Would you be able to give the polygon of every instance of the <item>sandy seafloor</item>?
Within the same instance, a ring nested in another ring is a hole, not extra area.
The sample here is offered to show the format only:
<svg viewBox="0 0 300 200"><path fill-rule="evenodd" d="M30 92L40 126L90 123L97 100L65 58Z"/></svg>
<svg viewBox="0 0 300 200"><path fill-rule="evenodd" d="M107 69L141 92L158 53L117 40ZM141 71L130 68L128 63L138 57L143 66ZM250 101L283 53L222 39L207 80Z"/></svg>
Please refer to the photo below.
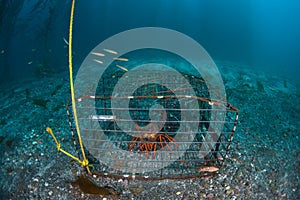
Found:
<svg viewBox="0 0 300 200"><path fill-rule="evenodd" d="M63 148L75 152L68 124L65 106L70 97L68 71L44 74L44 77L20 82L0 87L0 143L1 147L0 190L0 199L296 199L300 199L300 89L292 85L289 81L241 66L223 62L217 63L224 81L229 102L238 107L240 112L240 119L229 156L224 166L212 177L181 180L146 181L121 179L117 180L99 177L93 178L101 186L108 184L118 189L118 193L107 196L84 194L77 185L72 183L75 179L76 173L81 169L79 165L66 156L58 152L51 136L45 132L47 126L52 127L59 139Z"/></svg>

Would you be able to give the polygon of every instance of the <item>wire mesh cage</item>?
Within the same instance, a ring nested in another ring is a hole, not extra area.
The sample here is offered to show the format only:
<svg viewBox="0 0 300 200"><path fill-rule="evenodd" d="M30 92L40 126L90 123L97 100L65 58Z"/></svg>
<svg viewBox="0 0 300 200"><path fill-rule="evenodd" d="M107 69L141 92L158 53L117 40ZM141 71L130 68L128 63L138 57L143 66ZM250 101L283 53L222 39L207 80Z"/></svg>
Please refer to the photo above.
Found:
<svg viewBox="0 0 300 200"><path fill-rule="evenodd" d="M83 116L78 119L81 129L83 142L90 161L93 165L93 173L109 176L131 176L135 178L150 179L175 178L197 177L214 171L223 165L232 141L238 120L238 110L227 102L214 101L209 98L209 92L204 80L200 77L189 74L183 75L194 91L194 95L187 95L186 83L170 78L169 82L175 89L170 90L162 80L161 73L152 73L146 77L141 75L140 79L156 80L137 88L134 92L118 94L113 93L117 83L125 73L121 71L106 72L101 78L96 89L96 96L88 93L84 96L77 97L77 111ZM126 88L137 83L139 77L126 77L122 84L126 92ZM220 114L225 117L225 121L212 121L211 116ZM69 105L69 118L72 132L76 130L72 127L73 121L71 107ZM212 123L222 125L222 130L218 132L211 128ZM192 99L198 106L185 108L182 104L188 104ZM185 116L188 116L188 121Z"/></svg>

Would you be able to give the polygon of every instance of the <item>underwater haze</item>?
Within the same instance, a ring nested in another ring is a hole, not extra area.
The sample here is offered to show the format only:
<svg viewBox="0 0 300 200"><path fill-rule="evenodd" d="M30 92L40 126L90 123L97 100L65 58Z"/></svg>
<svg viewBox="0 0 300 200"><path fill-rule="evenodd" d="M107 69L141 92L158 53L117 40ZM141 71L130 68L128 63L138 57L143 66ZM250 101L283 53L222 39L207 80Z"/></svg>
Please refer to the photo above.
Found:
<svg viewBox="0 0 300 200"><path fill-rule="evenodd" d="M113 35L126 30L141 27L162 27L176 30L189 36L197 41L204 47L214 60L227 61L278 75L299 85L300 63L300 1L294 0L271 0L267 1L253 0L242 1L238 0L225 1L221 0L208 1L194 0L150 0L89 0L87 1L77 1L75 10L74 27L74 59L76 65L80 65L89 52L99 43ZM68 29L70 6L70 1L48 0L0 0L0 84L23 79L28 79L48 73L58 73L62 70L66 70L67 58L67 46L62 38L68 39Z"/></svg>

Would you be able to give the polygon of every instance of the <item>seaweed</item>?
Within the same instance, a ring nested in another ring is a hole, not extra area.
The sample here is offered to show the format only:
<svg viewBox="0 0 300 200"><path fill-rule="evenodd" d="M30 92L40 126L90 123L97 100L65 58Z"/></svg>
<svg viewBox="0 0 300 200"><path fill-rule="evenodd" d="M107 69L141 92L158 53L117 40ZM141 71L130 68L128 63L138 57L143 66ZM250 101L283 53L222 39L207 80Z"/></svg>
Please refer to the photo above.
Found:
<svg viewBox="0 0 300 200"><path fill-rule="evenodd" d="M94 181L87 177L83 175L81 175L78 179L73 182L72 185L78 185L81 191L87 194L94 194L103 195L107 195L111 194L108 189L107 189L104 187L99 187Z"/></svg>
<svg viewBox="0 0 300 200"><path fill-rule="evenodd" d="M8 174L13 172L13 168L10 166L6 168L6 171Z"/></svg>
<svg viewBox="0 0 300 200"><path fill-rule="evenodd" d="M263 84L259 81L257 81L257 87L258 91L262 92L266 92L265 91Z"/></svg>
<svg viewBox="0 0 300 200"><path fill-rule="evenodd" d="M7 120L5 119L1 119L0 121L0 125L6 125L7 124Z"/></svg>
<svg viewBox="0 0 300 200"><path fill-rule="evenodd" d="M44 108L46 108L47 104L49 101L50 100L37 99L33 99L33 103L36 105L40 106Z"/></svg>
<svg viewBox="0 0 300 200"><path fill-rule="evenodd" d="M0 145L5 138L4 136L0 136Z"/></svg>
<svg viewBox="0 0 300 200"><path fill-rule="evenodd" d="M10 140L8 140L7 139L6 144L10 149L12 147L13 141L11 138Z"/></svg>
<svg viewBox="0 0 300 200"><path fill-rule="evenodd" d="M54 112L58 112L62 107L61 105L58 105L54 107L53 110Z"/></svg>
<svg viewBox="0 0 300 200"><path fill-rule="evenodd" d="M284 79L283 84L284 88L287 88L287 81L285 80Z"/></svg>
<svg viewBox="0 0 300 200"><path fill-rule="evenodd" d="M62 88L63 84L60 84L56 86L54 90L51 94L51 96L54 96L57 92L59 90Z"/></svg>
<svg viewBox="0 0 300 200"><path fill-rule="evenodd" d="M25 89L26 99L29 99L30 97L30 90L27 88Z"/></svg>

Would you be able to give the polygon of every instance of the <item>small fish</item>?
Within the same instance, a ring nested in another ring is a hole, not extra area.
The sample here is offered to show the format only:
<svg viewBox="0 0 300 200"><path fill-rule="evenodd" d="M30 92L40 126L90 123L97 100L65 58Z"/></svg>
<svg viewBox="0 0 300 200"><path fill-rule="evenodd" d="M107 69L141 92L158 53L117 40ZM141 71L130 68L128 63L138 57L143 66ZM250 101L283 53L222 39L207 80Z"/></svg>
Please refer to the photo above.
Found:
<svg viewBox="0 0 300 200"><path fill-rule="evenodd" d="M28 64L29 65L33 63L33 61L29 61Z"/></svg>
<svg viewBox="0 0 300 200"><path fill-rule="evenodd" d="M32 52L35 52L37 50L35 49L31 49Z"/></svg>
<svg viewBox="0 0 300 200"><path fill-rule="evenodd" d="M37 143L42 144L44 143L40 140L35 140Z"/></svg>
<svg viewBox="0 0 300 200"><path fill-rule="evenodd" d="M3 50L1 50L1 54L4 54L6 52Z"/></svg>
<svg viewBox="0 0 300 200"><path fill-rule="evenodd" d="M95 59L94 60L94 61L99 63L102 64L103 64L103 61L102 61Z"/></svg>
<svg viewBox="0 0 300 200"><path fill-rule="evenodd" d="M118 54L116 51L108 49L102 49L105 51L112 54Z"/></svg>
<svg viewBox="0 0 300 200"><path fill-rule="evenodd" d="M201 168L200 167L199 172L215 172L219 170L219 168L214 166L207 166L205 167Z"/></svg>
<svg viewBox="0 0 300 200"><path fill-rule="evenodd" d="M128 71L128 69L120 65L116 65L117 67L125 71Z"/></svg>
<svg viewBox="0 0 300 200"><path fill-rule="evenodd" d="M127 58L123 58L119 57L117 58L113 58L114 60L123 61L128 61L128 59Z"/></svg>
<svg viewBox="0 0 300 200"><path fill-rule="evenodd" d="M64 38L63 37L64 42L68 45L69 45L68 41Z"/></svg>
<svg viewBox="0 0 300 200"><path fill-rule="evenodd" d="M92 52L91 54L102 57L106 56L104 55L106 54L96 52Z"/></svg>

